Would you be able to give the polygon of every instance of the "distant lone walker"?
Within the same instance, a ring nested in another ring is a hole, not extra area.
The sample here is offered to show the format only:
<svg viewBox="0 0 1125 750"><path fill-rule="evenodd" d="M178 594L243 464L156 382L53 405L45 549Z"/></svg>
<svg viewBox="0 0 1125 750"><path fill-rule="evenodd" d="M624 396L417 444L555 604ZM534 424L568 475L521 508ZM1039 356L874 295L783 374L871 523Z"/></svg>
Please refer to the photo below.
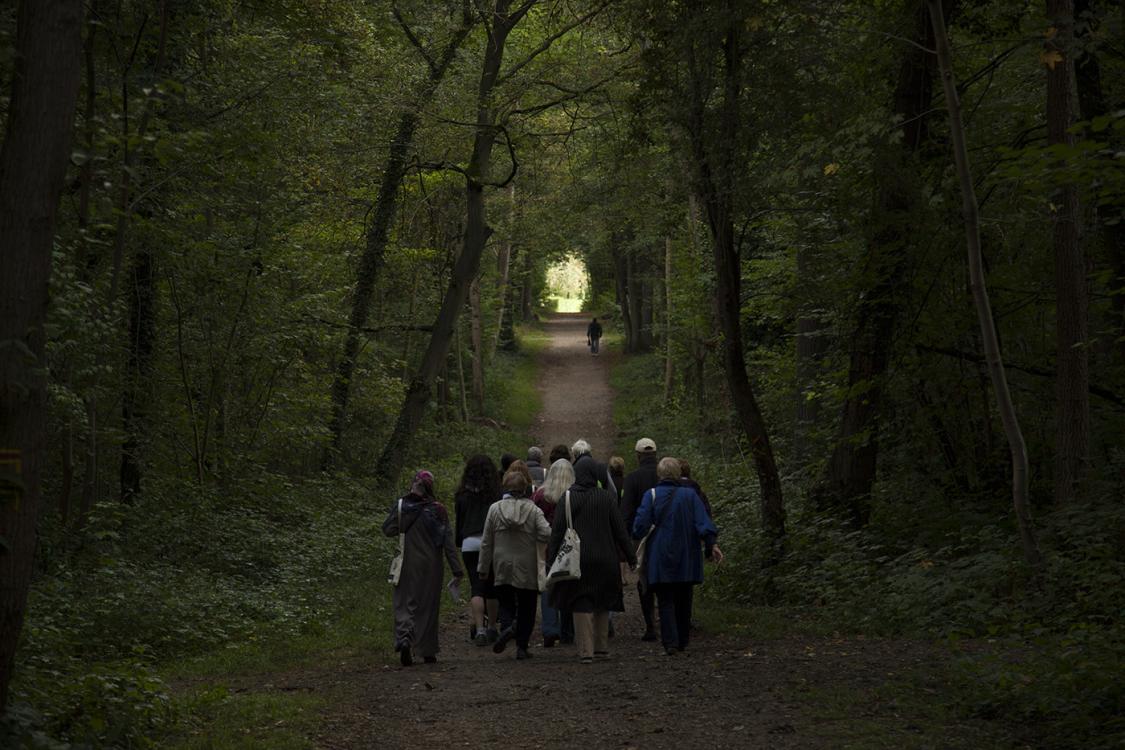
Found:
<svg viewBox="0 0 1125 750"><path fill-rule="evenodd" d="M599 342L603 332L602 327L595 316L588 326L587 331L588 346L590 347L593 356L598 356L599 352Z"/></svg>

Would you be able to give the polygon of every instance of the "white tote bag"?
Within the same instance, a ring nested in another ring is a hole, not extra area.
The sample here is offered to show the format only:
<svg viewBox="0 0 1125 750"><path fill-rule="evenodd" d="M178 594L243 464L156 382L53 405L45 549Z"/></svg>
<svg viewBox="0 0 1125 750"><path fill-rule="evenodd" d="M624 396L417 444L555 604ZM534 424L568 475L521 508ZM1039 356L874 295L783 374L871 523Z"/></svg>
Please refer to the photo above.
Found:
<svg viewBox="0 0 1125 750"><path fill-rule="evenodd" d="M400 528L398 549L396 554L391 563L387 580L393 586L398 586L400 579L404 553L404 534L401 528L401 521L402 499L400 498L398 502L398 519Z"/></svg>
<svg viewBox="0 0 1125 750"><path fill-rule="evenodd" d="M570 501L570 493L568 489L565 496L565 505L567 528L564 534L563 541L549 571L547 585L549 586L560 581L576 580L581 578L580 558L580 539L572 524Z"/></svg>

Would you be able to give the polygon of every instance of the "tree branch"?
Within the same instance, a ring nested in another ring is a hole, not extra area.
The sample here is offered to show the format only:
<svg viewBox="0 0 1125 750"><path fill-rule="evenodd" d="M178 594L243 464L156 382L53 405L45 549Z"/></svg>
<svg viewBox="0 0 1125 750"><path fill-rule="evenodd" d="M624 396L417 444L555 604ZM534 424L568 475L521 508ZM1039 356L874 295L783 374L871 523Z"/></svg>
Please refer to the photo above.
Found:
<svg viewBox="0 0 1125 750"><path fill-rule="evenodd" d="M437 66L435 61L427 51L423 44L413 31L399 9L397 2L392 2L392 13L397 22L409 41L414 46L424 59L433 74L436 70Z"/></svg>
<svg viewBox="0 0 1125 750"><path fill-rule="evenodd" d="M610 2L604 2L593 10L586 14L577 18L563 27L556 33L549 36L535 49L526 57L507 71L498 76L496 84L498 86L509 80L524 67L552 46L553 42L559 39L573 29L597 15L608 6ZM533 0L529 0L524 6L527 7L534 4Z"/></svg>
<svg viewBox="0 0 1125 750"><path fill-rule="evenodd" d="M945 347L917 344L916 349L921 352L939 354L966 361L982 364L986 361L984 357L978 354ZM1056 374L1053 370L1031 366L1025 366L1004 362L1004 368L1040 377L1055 378ZM1108 389L1091 383L1089 387L1089 393L1100 397L1125 409L1125 399Z"/></svg>

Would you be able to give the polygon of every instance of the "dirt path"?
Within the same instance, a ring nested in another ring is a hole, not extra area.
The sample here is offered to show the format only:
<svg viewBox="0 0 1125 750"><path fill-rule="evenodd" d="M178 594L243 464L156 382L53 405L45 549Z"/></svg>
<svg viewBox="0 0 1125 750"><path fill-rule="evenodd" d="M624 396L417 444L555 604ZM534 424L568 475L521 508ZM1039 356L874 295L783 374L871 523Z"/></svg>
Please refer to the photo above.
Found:
<svg viewBox="0 0 1125 750"><path fill-rule="evenodd" d="M604 350L597 358L591 355L586 345L586 328L590 318L585 315L557 315L546 322L545 327L550 337L550 347L543 352L541 361L543 408L534 425L533 432L546 453L556 444L572 445L579 437L590 443L596 458L603 461L607 460L613 445L615 434L612 417L612 391L609 384L609 368L613 354Z"/></svg>
<svg viewBox="0 0 1125 750"><path fill-rule="evenodd" d="M532 640L532 660L515 662L513 647L499 656L469 643L466 609L447 607L439 663L402 669L389 653L362 660L353 659L278 677L276 690L307 690L329 698L322 730L314 743L321 748L574 748L687 748L988 747L990 741L975 728L936 728L930 711L919 715L886 687L904 673L915 674L944 657L937 649L921 642L790 637L762 642L698 632L686 653L668 657L653 643L642 643L635 592L628 592L625 615L617 619L611 661L580 665L572 645L543 649L540 639ZM599 458L605 459L614 439L607 356L591 357L585 346L585 317L560 316L547 323L552 345L544 354L544 410L534 429L545 447L582 437L591 442ZM922 689L934 696L942 687L936 683Z"/></svg>

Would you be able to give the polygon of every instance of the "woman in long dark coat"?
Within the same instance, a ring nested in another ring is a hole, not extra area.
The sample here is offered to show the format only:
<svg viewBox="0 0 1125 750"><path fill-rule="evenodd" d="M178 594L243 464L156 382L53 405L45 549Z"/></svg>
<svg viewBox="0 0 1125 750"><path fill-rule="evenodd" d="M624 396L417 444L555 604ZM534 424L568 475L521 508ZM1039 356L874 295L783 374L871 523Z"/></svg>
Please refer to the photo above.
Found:
<svg viewBox="0 0 1125 750"><path fill-rule="evenodd" d="M580 561L581 579L557 582L552 587L551 599L555 607L572 611L574 617L575 639L580 659L583 663L590 663L594 657L605 658L609 656L608 645L609 612L622 610L621 558L635 566L636 557L623 520L618 509L616 495L612 490L598 488L598 466L592 461L580 461L575 466L575 484L569 489L570 515L580 540L581 552ZM552 536L547 559L552 562L562 542L567 527L566 494L558 501L552 525Z"/></svg>
<svg viewBox="0 0 1125 750"><path fill-rule="evenodd" d="M412 651L417 650L428 664L435 662L438 649L438 629L443 577L443 555L447 561L454 577L460 579L464 573L460 558L454 545L452 528L445 507L435 498L433 474L421 470L414 478L410 492L393 504L383 526L383 532L388 536L404 535L404 550L400 579L393 594L395 649L399 653L403 667L413 664Z"/></svg>

